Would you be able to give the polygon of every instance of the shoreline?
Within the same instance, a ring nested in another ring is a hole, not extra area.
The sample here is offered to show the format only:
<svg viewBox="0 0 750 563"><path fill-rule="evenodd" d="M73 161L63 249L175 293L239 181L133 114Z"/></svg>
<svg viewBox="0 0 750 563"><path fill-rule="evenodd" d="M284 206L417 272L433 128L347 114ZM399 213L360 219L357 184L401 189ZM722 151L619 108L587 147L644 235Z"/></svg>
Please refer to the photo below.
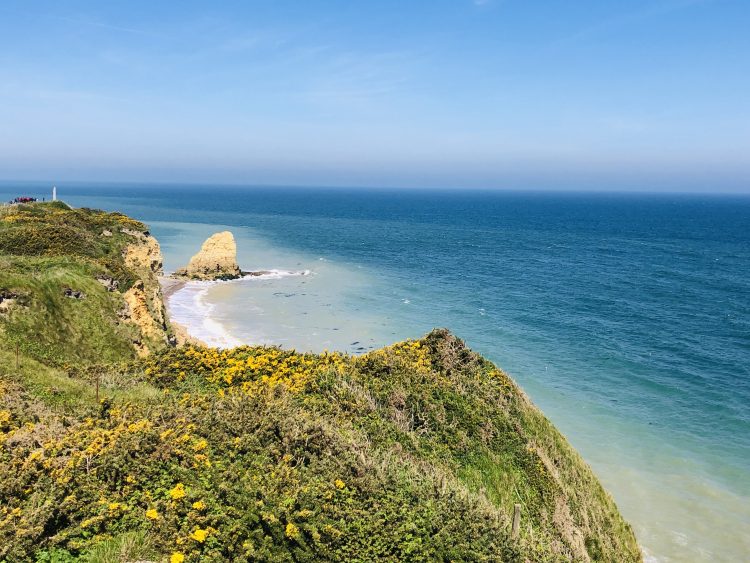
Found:
<svg viewBox="0 0 750 563"><path fill-rule="evenodd" d="M171 296L182 289L186 285L186 281L162 275L157 278L161 287L164 303L168 308L168 301Z"/></svg>
<svg viewBox="0 0 750 563"><path fill-rule="evenodd" d="M203 301L206 291L218 284L229 284L251 280L274 280L288 277L311 276L312 270L265 269L254 271L243 271L242 277L228 280L202 280L182 279L164 275L158 277L162 292L162 298L169 319L174 328L175 336L180 344L189 343L206 347L231 348L244 345L253 346L269 344L254 339L243 340L230 333L223 323L212 316L214 305Z"/></svg>
<svg viewBox="0 0 750 563"><path fill-rule="evenodd" d="M209 344L192 334L189 327L174 320L170 305L170 298L186 286L187 282L167 276L159 276L158 279L162 293L162 301L167 311L167 315L175 337L179 346L190 344L205 347L210 347Z"/></svg>

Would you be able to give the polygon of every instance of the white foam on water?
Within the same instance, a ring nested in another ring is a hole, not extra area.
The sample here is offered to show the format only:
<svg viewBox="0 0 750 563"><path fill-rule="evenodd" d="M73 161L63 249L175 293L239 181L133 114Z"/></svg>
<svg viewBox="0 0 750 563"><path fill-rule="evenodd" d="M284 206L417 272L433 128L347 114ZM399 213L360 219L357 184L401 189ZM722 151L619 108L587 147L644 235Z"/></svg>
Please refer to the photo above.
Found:
<svg viewBox="0 0 750 563"><path fill-rule="evenodd" d="M645 548L641 546L641 549L643 557L644 563L660 563L662 560L658 558L652 554Z"/></svg>
<svg viewBox="0 0 750 563"><path fill-rule="evenodd" d="M222 323L212 317L214 306L206 300L207 292L216 282L204 282L192 281L186 283L184 287L177 291L169 297L167 305L173 321L184 326L188 331L190 335L212 346L223 348L239 346L242 342L229 333Z"/></svg>
<svg viewBox="0 0 750 563"><path fill-rule="evenodd" d="M252 342L237 338L216 316L215 306L208 298L210 289L220 284L228 284L267 280L276 280L289 277L312 276L312 271L307 269L298 271L277 269L269 269L257 274L248 274L240 278L232 280L200 281L188 281L184 286L169 297L167 305L169 309L170 316L173 321L185 327L190 335L211 346L223 348L234 347L246 344L271 344L262 338L254 338Z"/></svg>
<svg viewBox="0 0 750 563"><path fill-rule="evenodd" d="M263 270L258 274L247 274L244 276L235 280L229 280L230 282L235 282L253 280L258 280L279 279L287 277L307 276L312 275L312 271L307 269L296 271L274 269ZM217 282L209 282L213 284Z"/></svg>

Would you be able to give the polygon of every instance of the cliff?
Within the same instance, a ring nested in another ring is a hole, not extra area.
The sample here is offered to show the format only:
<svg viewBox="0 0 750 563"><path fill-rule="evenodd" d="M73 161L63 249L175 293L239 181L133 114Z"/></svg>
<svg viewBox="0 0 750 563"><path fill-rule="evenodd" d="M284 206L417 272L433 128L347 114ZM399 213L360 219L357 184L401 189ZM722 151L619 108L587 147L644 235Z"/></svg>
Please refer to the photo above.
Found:
<svg viewBox="0 0 750 563"><path fill-rule="evenodd" d="M158 243L148 232L144 225L121 214L84 209L72 209L61 202L0 207L0 291L19 296L18 306L0 309L0 332L7 344L18 344L21 350L31 357L57 365L74 362L116 361L149 354L168 345L171 334L158 280L161 269L161 255Z"/></svg>
<svg viewBox="0 0 750 563"><path fill-rule="evenodd" d="M242 274L237 261L237 250L235 241L231 232L225 231L213 235L206 240L197 254L192 257L186 267L178 270L173 275L177 277L200 280L225 280L239 278Z"/></svg>
<svg viewBox="0 0 750 563"><path fill-rule="evenodd" d="M421 339L402 342L360 356L297 353L276 348L243 346L229 351L194 346L168 347L153 282L161 267L157 245L136 221L122 229L123 216L39 207L37 227L57 223L44 215L74 213L64 224L80 222L91 243L111 249L103 256L60 252L48 242L34 248L52 254L12 254L0 228L0 261L13 266L13 275L0 274L0 296L9 303L0 314L5 340L26 343L34 326L44 336L49 329L34 320L49 306L45 318L84 319L73 309L97 300L100 318L77 328L77 341L122 342L117 352L91 346L77 356L62 345L73 337L69 332L24 344L18 368L8 347L0 350L0 561L369 561L641 561L634 535L589 467L509 377L446 330L436 330ZM116 325L117 311L133 288L144 308L128 303L130 321ZM141 349L109 325L135 331L150 354L138 358ZM519 527L513 528L514 505L520 505ZM3 211L3 221L27 212ZM107 222L109 235L101 237L101 222ZM55 330L73 330L62 322Z"/></svg>

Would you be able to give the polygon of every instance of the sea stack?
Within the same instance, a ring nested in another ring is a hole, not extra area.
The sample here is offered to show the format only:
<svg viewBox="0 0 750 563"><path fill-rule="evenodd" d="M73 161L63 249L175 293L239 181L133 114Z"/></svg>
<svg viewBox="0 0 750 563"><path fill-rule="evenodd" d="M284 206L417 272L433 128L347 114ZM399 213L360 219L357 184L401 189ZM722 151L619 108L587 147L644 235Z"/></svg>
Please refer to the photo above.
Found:
<svg viewBox="0 0 750 563"><path fill-rule="evenodd" d="M236 256L237 252L234 238L231 232L225 231L214 234L204 242L199 252L191 258L187 266L178 270L173 274L177 277L201 280L221 280L236 279L242 275Z"/></svg>

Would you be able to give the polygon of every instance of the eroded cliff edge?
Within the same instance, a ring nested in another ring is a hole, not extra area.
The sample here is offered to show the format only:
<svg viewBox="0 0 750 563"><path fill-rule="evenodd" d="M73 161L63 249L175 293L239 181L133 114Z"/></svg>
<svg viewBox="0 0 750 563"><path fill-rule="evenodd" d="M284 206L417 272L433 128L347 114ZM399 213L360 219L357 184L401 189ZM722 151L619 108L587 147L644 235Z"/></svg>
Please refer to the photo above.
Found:
<svg viewBox="0 0 750 563"><path fill-rule="evenodd" d="M173 338L157 277L162 273L162 259L159 244L142 223L120 214L87 209L73 209L61 202L47 204L17 205L0 209L0 291L17 296L13 304L0 310L0 331L30 356L53 363L106 361L146 355L167 346Z"/></svg>

